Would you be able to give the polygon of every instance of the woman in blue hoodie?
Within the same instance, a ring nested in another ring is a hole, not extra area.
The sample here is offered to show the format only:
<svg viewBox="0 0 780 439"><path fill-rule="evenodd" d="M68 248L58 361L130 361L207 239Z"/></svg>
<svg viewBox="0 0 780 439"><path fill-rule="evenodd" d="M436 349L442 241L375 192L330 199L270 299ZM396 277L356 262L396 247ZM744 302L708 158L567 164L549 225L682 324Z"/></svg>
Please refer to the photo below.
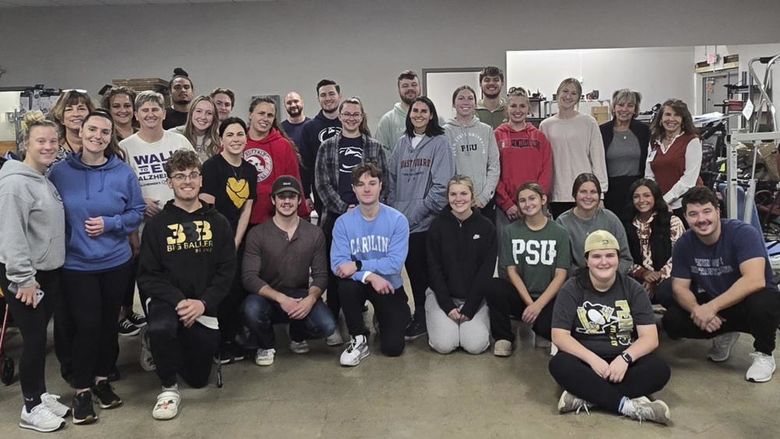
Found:
<svg viewBox="0 0 780 439"><path fill-rule="evenodd" d="M449 143L439 122L435 106L429 98L422 96L412 101L406 120L406 132L398 141L388 164L388 204L403 213L408 220L410 229L409 249L405 264L410 281L415 305L413 319L406 332L406 340L412 340L427 333L424 307L426 290L430 286L427 271L426 240L427 232L433 220L447 204L447 183L455 173L455 164Z"/></svg>
<svg viewBox="0 0 780 439"><path fill-rule="evenodd" d="M96 396L101 407L105 409L119 406L122 402L106 379L114 364L119 312L124 287L128 284L133 273L128 235L139 227L142 221L145 205L136 176L123 159L116 141L114 123L106 111L98 110L89 114L83 121L81 130L82 150L54 166L48 176L62 195L66 221L66 255L63 270L63 303L74 324L74 336L72 344L73 372L71 383L76 393L73 399L73 422L77 424L94 422L97 418L92 403L92 393Z"/></svg>

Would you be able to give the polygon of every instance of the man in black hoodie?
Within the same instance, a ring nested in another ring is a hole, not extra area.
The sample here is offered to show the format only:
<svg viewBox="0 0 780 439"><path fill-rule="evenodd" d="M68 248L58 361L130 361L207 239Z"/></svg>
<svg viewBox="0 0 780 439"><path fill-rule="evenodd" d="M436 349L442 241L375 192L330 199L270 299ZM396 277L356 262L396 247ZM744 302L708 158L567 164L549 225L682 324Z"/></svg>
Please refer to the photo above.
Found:
<svg viewBox="0 0 780 439"><path fill-rule="evenodd" d="M171 419L177 415L181 398L176 377L180 374L190 386L198 388L206 385L211 371L212 358L218 349L220 341L217 313L219 305L230 289L236 267L236 252L231 228L228 222L213 206L201 202L198 197L202 182L201 165L194 151L180 150L174 152L164 167L175 198L169 201L158 215L148 222L143 232L139 272L137 280L142 296L147 298L148 330L153 358L163 387L152 413L155 419Z"/></svg>
<svg viewBox="0 0 780 439"><path fill-rule="evenodd" d="M338 110L341 99L340 87L335 81L328 79L323 79L318 82L316 88L319 102L321 109L316 116L305 124L302 129L301 138L300 153L302 158L301 175L304 193L304 199L308 200L309 194L313 192L314 200L314 208L322 219L322 204L314 186L315 163L319 147L326 140L341 132L341 122L338 116Z"/></svg>

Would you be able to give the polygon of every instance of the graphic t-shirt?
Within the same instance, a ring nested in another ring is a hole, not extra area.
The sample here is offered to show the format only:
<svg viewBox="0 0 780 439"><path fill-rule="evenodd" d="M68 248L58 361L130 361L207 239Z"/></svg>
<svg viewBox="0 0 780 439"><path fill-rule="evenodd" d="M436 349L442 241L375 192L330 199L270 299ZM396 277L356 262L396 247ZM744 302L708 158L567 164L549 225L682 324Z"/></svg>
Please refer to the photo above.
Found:
<svg viewBox="0 0 780 439"><path fill-rule="evenodd" d="M203 165L203 186L201 192L215 197L215 207L221 214L227 218L235 234L242 209L247 200L253 200L257 199L256 190L257 170L244 159L239 167L235 167L227 162L222 155L217 155L207 160Z"/></svg>
<svg viewBox="0 0 780 439"><path fill-rule="evenodd" d="M357 138L347 138L342 136L339 141L338 150L339 172L338 191L341 198L346 204L354 205L358 204L357 198L352 188L352 181L351 177L352 171L355 167L362 163L363 155L363 141L362 136Z"/></svg>
<svg viewBox="0 0 780 439"><path fill-rule="evenodd" d="M678 240L673 249L672 270L671 276L691 280L697 287L702 289L712 298L716 297L728 290L742 275L740 271L739 265L747 260L760 257L765 259L765 270L766 289L777 290L772 278L771 264L769 263L763 238L756 228L741 221L732 219L721 219L721 234L719 239L714 245L706 245L698 238L692 230L686 231Z"/></svg>
<svg viewBox="0 0 780 439"><path fill-rule="evenodd" d="M505 271L507 266L516 266L517 271L533 299L538 298L550 284L558 268L568 270L571 264L568 234L562 226L550 220L541 230L533 231L520 219L510 224L504 228L500 241L499 266L501 274L505 278Z"/></svg>
<svg viewBox="0 0 780 439"><path fill-rule="evenodd" d="M119 143L120 148L124 151L127 162L137 176L144 198L150 198L158 201L158 205L161 209L169 199L173 199L173 190L167 185L167 175L163 167L174 151L181 149L195 151L189 141L182 135L166 131L158 142L149 143L141 139L137 133L132 135Z"/></svg>
<svg viewBox="0 0 780 439"><path fill-rule="evenodd" d="M569 279L561 289L556 297L553 313L552 327L571 331L571 335L586 348L603 357L613 357L618 355L630 346L636 339L636 325L654 325L654 318L651 304L645 291L639 284L628 276L618 273L614 284L605 292L597 292L591 289L586 290L578 285L576 277Z"/></svg>

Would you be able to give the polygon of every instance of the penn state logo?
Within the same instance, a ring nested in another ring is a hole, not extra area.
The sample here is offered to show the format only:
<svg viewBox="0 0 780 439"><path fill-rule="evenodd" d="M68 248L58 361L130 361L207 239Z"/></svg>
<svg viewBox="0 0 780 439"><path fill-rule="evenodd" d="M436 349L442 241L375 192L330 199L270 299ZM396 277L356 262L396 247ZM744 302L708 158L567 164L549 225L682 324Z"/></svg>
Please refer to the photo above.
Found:
<svg viewBox="0 0 780 439"><path fill-rule="evenodd" d="M244 159L252 165L254 166L257 172L257 182L260 183L269 177L273 170L273 160L270 154L264 150L259 148L254 148L244 151Z"/></svg>
<svg viewBox="0 0 780 439"><path fill-rule="evenodd" d="M318 133L318 137L320 144L326 140L332 137L341 132L341 127L327 127L323 129Z"/></svg>

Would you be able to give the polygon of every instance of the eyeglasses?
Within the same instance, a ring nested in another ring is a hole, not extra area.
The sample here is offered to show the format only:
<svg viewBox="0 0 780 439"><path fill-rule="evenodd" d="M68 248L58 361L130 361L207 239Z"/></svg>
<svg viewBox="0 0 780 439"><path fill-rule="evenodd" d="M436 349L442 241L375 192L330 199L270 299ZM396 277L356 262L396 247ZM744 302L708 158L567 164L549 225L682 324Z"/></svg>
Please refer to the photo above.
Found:
<svg viewBox="0 0 780 439"><path fill-rule="evenodd" d="M527 95L527 91L522 87L510 87L508 90L508 94L520 94L528 96Z"/></svg>
<svg viewBox="0 0 780 439"><path fill-rule="evenodd" d="M192 172L188 174L180 173L174 174L169 178L178 182L183 182L187 180L187 179L191 180L195 180L201 177L201 173L197 171Z"/></svg>
<svg viewBox="0 0 780 439"><path fill-rule="evenodd" d="M362 117L362 113L349 113L343 112L339 114L344 118L357 119L358 119Z"/></svg>

